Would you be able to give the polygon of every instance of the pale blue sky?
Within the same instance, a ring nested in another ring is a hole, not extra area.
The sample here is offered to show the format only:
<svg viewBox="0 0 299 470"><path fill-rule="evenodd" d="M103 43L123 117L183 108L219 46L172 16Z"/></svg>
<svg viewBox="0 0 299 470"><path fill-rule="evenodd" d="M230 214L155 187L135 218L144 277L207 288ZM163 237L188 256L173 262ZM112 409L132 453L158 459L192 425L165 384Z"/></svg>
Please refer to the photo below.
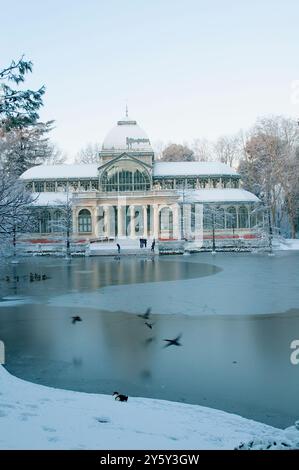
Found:
<svg viewBox="0 0 299 470"><path fill-rule="evenodd" d="M125 103L129 104L129 113L145 129L152 141L160 140L181 142L204 137L211 139L223 134L236 132L251 125L258 115L274 114L299 115L299 105L291 102L291 82L299 79L299 2L295 0L205 0L54 0L46 1L30 0L9 2L0 0L1 9L0 52L0 66L5 65L13 58L17 58L23 53L34 62L34 74L27 83L33 88L45 84L47 89L44 108L41 114L42 119L55 119L57 125L52 137L71 158L87 142L102 141L107 132L124 113Z"/></svg>

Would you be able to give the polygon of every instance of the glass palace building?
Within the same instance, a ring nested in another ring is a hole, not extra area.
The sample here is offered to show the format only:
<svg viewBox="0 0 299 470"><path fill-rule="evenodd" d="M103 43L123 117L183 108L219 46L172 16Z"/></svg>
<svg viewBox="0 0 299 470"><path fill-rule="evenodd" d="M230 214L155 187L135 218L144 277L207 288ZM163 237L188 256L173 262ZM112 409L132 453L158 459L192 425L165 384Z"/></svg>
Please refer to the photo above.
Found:
<svg viewBox="0 0 299 470"><path fill-rule="evenodd" d="M73 238L104 241L118 239L123 237L136 238L154 238L158 240L190 240L194 239L196 212L203 214L202 223L204 237L209 238L212 230L216 231L216 236L224 239L233 237L252 238L257 223L254 208L260 203L256 196L242 188L239 174L234 169L223 163L217 162L163 162L156 160L149 138L135 121L126 116L111 129L104 140L99 156L99 164L79 164L41 165L30 168L22 174L21 178L34 195L33 206L39 221L30 237L49 238L59 235L59 220L61 220L67 204L71 204Z"/></svg>

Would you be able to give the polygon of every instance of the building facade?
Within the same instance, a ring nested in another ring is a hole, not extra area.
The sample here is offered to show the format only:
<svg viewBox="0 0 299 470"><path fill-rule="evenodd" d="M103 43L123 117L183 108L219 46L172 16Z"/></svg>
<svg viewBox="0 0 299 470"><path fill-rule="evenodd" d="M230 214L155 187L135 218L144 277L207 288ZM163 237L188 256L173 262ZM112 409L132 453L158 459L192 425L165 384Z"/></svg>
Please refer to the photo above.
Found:
<svg viewBox="0 0 299 470"><path fill-rule="evenodd" d="M259 203L258 197L242 188L239 174L230 166L217 162L163 162L156 160L148 137L135 121L126 116L113 127L104 140L99 157L99 164L54 165L50 166L42 165L31 168L24 173L21 178L34 195L33 207L38 211L39 222L36 228L36 233L30 236L47 237L57 235L62 229L59 223L67 206L71 204L73 237L102 241L123 238L154 238L158 240L195 240L198 232L203 228L204 237L209 238L212 230L221 238L238 237L249 238L253 236L256 225L256 217L254 209Z"/></svg>

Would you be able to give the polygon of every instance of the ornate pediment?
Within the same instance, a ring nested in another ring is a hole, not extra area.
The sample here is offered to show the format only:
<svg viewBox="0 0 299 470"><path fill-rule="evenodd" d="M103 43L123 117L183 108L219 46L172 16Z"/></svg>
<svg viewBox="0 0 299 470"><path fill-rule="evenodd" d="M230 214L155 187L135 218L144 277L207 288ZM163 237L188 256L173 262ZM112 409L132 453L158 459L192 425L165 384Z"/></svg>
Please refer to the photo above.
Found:
<svg viewBox="0 0 299 470"><path fill-rule="evenodd" d="M98 167L98 171L101 172L111 166L122 161L130 161L136 163L137 167L141 165L149 171L151 171L153 166L141 160L126 152L123 152L123 153L112 159L102 165Z"/></svg>

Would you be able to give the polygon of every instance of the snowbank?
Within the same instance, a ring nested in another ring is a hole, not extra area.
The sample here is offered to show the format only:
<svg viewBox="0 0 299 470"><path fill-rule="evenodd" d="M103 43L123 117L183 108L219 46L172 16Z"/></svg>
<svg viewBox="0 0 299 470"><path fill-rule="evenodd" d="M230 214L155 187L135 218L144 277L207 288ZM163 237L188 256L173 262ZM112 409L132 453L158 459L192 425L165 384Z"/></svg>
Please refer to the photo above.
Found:
<svg viewBox="0 0 299 470"><path fill-rule="evenodd" d="M283 431L236 415L204 407L152 399L130 398L127 403L116 402L111 396L90 394L54 389L26 382L11 375L0 365L0 449L185 449L232 449L238 447L241 442L273 439L280 440L285 438Z"/></svg>
<svg viewBox="0 0 299 470"><path fill-rule="evenodd" d="M299 239L283 239L285 240L281 241L277 247L274 247L278 250L299 250Z"/></svg>
<svg viewBox="0 0 299 470"><path fill-rule="evenodd" d="M285 429L283 433L283 437L279 439L276 438L252 440L246 443L241 443L238 447L239 450L295 450L293 449L299 450L299 421L296 421L294 426L289 427Z"/></svg>

